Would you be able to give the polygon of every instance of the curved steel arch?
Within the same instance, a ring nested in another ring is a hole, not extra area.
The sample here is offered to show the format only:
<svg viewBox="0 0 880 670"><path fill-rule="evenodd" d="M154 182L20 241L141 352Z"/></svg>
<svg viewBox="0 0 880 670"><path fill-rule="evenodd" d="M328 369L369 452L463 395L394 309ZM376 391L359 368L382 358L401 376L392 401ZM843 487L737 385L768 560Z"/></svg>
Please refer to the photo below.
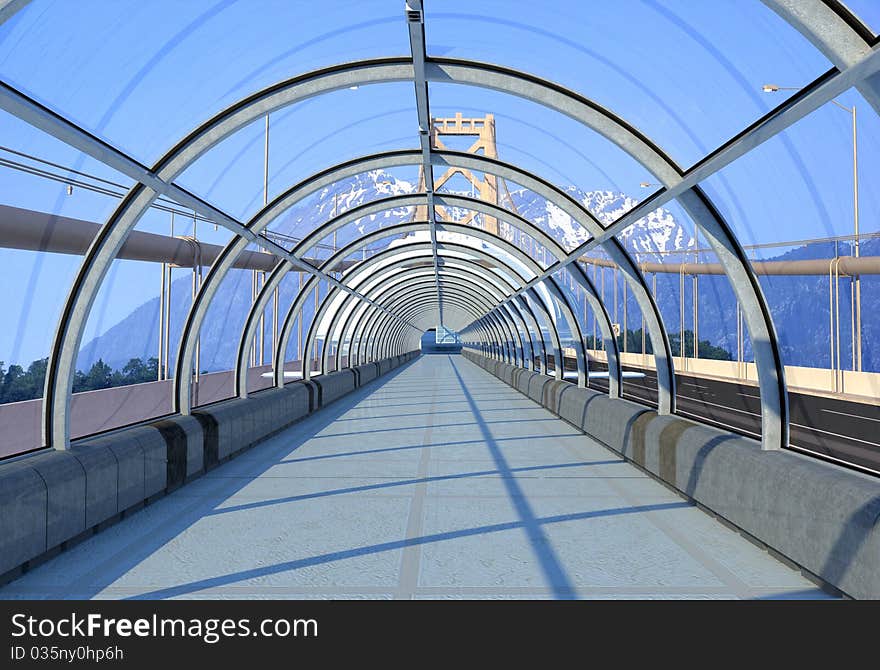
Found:
<svg viewBox="0 0 880 670"><path fill-rule="evenodd" d="M352 330L352 335L349 339L357 343L357 361L362 359L364 342L368 341L369 337L365 335L358 335L358 333L364 333L368 331L376 319L382 315L373 309L371 310L365 310L359 321L354 326ZM431 249L425 242L420 245L422 255L417 257L411 257L417 259L429 259L433 254ZM409 245L412 247L416 245Z"/></svg>
<svg viewBox="0 0 880 670"><path fill-rule="evenodd" d="M856 64L870 54L874 37L864 24L853 25L858 20L852 13L847 16L841 13L841 8L820 0L760 0L768 7L798 31L841 71ZM880 114L880 78L875 76L859 82L856 87L868 103Z"/></svg>
<svg viewBox="0 0 880 670"><path fill-rule="evenodd" d="M380 199L366 203L338 215L313 231L297 244L292 252L295 257L302 257L328 235L350 223L366 216L383 212L393 208L426 204L425 194L409 194ZM270 296L287 272L295 268L289 261L282 260L267 280L248 313L240 342L236 367L236 389L239 396L246 395L246 359L248 347L258 325L258 316L265 308ZM178 371L175 382L175 409L184 413L189 412L190 388L190 376L181 372L191 366L198 333L207 310L206 306L200 310L195 300L182 333L177 363ZM389 227L375 232L342 249L330 258L340 260L370 243L388 236ZM206 295L213 297L229 266L210 271L203 286ZM275 201L287 206L297 200L293 192L312 192L314 186L305 187L297 186ZM331 271L335 264L328 261L321 265L321 271ZM277 216L282 205L273 203L273 213ZM326 183L333 171L323 175L319 183ZM264 225L268 217L258 214L256 219ZM233 258L238 254L230 249L229 256ZM393 160L403 160L402 156L395 156ZM315 180L309 179L306 183L313 184Z"/></svg>
<svg viewBox="0 0 880 670"><path fill-rule="evenodd" d="M426 319L433 320L436 324L436 319L439 312L436 300L436 290L433 301L429 298L425 297L425 302L419 306L414 306L408 312L408 316L415 321ZM450 309L459 310L460 308L453 304L450 304ZM402 332L398 330L395 332L399 333ZM395 336L392 332L392 338Z"/></svg>
<svg viewBox="0 0 880 670"><path fill-rule="evenodd" d="M339 309L339 314L346 313L345 317L338 327L338 338L341 344L337 352L335 364L336 368L340 368L342 353L349 338L349 327L356 312L363 311L358 309L359 305L346 297ZM491 289L502 296L506 295L497 282L489 280L487 274L480 275L461 266L453 266L447 262L443 267L444 273L462 277L466 274L479 283L488 281ZM411 270L432 275L434 271L432 267L427 265L422 265ZM399 267L409 264L404 259L393 264ZM367 291L366 287L362 284L363 290ZM468 323L466 321L462 327Z"/></svg>
<svg viewBox="0 0 880 670"><path fill-rule="evenodd" d="M621 244L613 238L602 244L621 269L643 314L654 346L658 381L659 404L661 411L674 406L674 387L673 358L659 310L641 274ZM490 173L519 183L558 206L594 236L602 233L602 226L589 211L565 192L534 175L497 159L451 151L432 151L433 164L462 167ZM372 169L421 164L421 156L418 150L390 152L354 159L309 177L282 194L247 224L257 230L262 230L268 222L315 191L339 180ZM235 258L245 247L246 243L230 251L227 258L224 248L225 267L218 258L218 272L212 267L193 303L182 333L178 356L182 368L193 357L196 339L207 307L200 307L211 299ZM427 194L409 194L401 196L374 200L340 214L314 230L294 248L294 255L303 256L316 244L336 230L362 217L382 212L385 207L423 205ZM567 268L579 285L585 290L592 309L597 316L609 356L610 392L619 396L619 359L616 339L612 334L610 317L597 292L580 266L575 264L577 271ZM548 248L562 248L536 225L521 217L516 217L517 227L524 233L540 240ZM509 221L513 213L477 200L469 199L478 210ZM253 313L266 308L258 299L245 323L252 323ZM176 375L185 384L189 380L182 375ZM227 247L239 244L238 240L231 240ZM175 397L183 397L183 392L177 392ZM456 196L446 196L448 201Z"/></svg>
<svg viewBox="0 0 880 670"><path fill-rule="evenodd" d="M545 288L554 299L568 324L574 339L578 376L578 384L583 387L586 383L586 361L582 335L579 324L566 295L561 291L555 279L550 276L545 283ZM484 241L500 249L523 265L536 275L540 274L541 268L536 262L519 249L502 238L473 227L458 224L444 223L443 230L455 231ZM358 240L355 244L363 245L368 238L372 241L386 235L391 231L404 228L407 224L384 229ZM562 378L564 373L561 352L559 364L555 371L557 377ZM558 246L542 232L541 237L546 239L548 245ZM354 277L355 269L348 275L345 280L349 281ZM325 300L332 300L329 293ZM330 290L335 295L337 288ZM349 249L345 255L351 254ZM304 377L306 372L304 367Z"/></svg>
<svg viewBox="0 0 880 670"><path fill-rule="evenodd" d="M471 335L476 338L475 343L476 347L481 351L483 355L494 358L494 352L493 345L490 338L487 338L484 332L484 327L482 324L482 320L477 320L471 326L472 330Z"/></svg>
<svg viewBox="0 0 880 670"><path fill-rule="evenodd" d="M387 355L389 344L397 331L394 327L394 322L389 321L386 315L381 315L381 318L374 321L368 334L368 341L367 345L371 350L370 359L377 360ZM438 311L435 285L432 297L428 290L423 288L419 298L430 311ZM449 294L450 299L448 304L451 308L465 310L459 298L453 294ZM407 309L408 319L412 313ZM468 309L472 314L474 308ZM407 305L415 304L407 301Z"/></svg>
<svg viewBox="0 0 880 670"><path fill-rule="evenodd" d="M418 292L412 296L401 295L396 293L389 297L389 304L401 303L398 306L407 315L412 309L424 304L436 308L437 306L436 291L431 292L428 287L422 286ZM374 353L381 341L379 334L384 330L383 323L388 319L387 315L381 315L381 319L374 322L367 332L372 336L365 339L373 342ZM454 290L449 293L450 302L471 313L476 318L479 310Z"/></svg>
<svg viewBox="0 0 880 670"><path fill-rule="evenodd" d="M741 246L726 224L698 187L693 187L679 195L682 205L703 232L723 266L745 316L752 342L758 344L754 351L762 403L762 446L766 449L776 449L787 446L789 430L788 398L778 341L768 307L759 283ZM655 145L621 119L591 101L561 87L496 66L474 65L464 68L460 63L446 59L434 59L426 66L429 80L439 80L491 88L523 97L565 114L605 136L655 175L669 191L683 181L684 172ZM674 395L671 396L672 406L659 411L674 411Z"/></svg>
<svg viewBox="0 0 880 670"><path fill-rule="evenodd" d="M516 269L508 266L506 262L472 247L448 243L438 243L439 249L454 251L467 257L474 256L491 265L500 265L509 276L516 277L522 286L528 279ZM346 276L346 281L351 281L376 265L400 254L407 253L416 249L426 249L425 243L410 243L388 249L357 265ZM543 298L539 298L538 306L546 315L547 321L550 325L551 333L556 349L560 349L559 338L554 326L552 318L542 302ZM289 336L289 329L294 320L286 317L285 325L281 328L278 347L286 346L286 340ZM524 264L534 274L537 267L536 263L529 259ZM469 230L470 235L475 229L470 227L460 226ZM389 228L384 231L392 230Z"/></svg>
<svg viewBox="0 0 880 670"><path fill-rule="evenodd" d="M358 304L351 302L351 296L346 296L342 300L328 327L331 341L335 338L338 343L334 363L334 369L339 369L341 365L342 352L345 344L347 331L346 326ZM479 288L492 296L492 305L497 304L505 295L493 283L489 286L482 285L486 278L470 270L448 266L444 264L442 268L441 277L453 277L459 280L472 280L474 286ZM399 283L408 277L429 278L434 279L433 269L426 266L411 269L401 273L392 275L375 283L368 289L364 288L365 295L370 295L374 290L378 290L384 283ZM329 369L329 362L325 359L322 363L322 369ZM406 261L398 261L395 265L399 267ZM382 271L389 271L387 266ZM468 324L465 322L462 327Z"/></svg>
<svg viewBox="0 0 880 670"><path fill-rule="evenodd" d="M384 251L352 269L354 271L364 272L372 266L386 260L391 256L403 253L408 253L416 249L427 250L426 243L414 243L400 246ZM473 248L457 245L441 245L442 249L447 247L452 251L468 256L476 256L488 264L501 265L511 277L517 277L521 283L525 281L525 277L519 275L517 271L506 267L495 258ZM278 344L278 351L283 351L290 334L290 330L298 312L302 307L304 298L298 298L287 315L281 329L281 333ZM361 361L361 349L359 344L357 362ZM310 290L312 283L310 279L310 284L303 291ZM276 354L276 360L284 360L282 359ZM283 381L276 380L276 383L283 383ZM361 338L353 337L355 341ZM549 313L546 317L550 320ZM410 258L418 258L416 255ZM540 307L544 309L542 303Z"/></svg>
<svg viewBox="0 0 880 670"><path fill-rule="evenodd" d="M378 299L387 288L396 288L402 285L402 289L412 290L419 286L425 281L429 281L436 287L434 274L425 275L426 268L417 268L400 273L396 271L409 259L404 259L381 268L376 274L370 276L370 280L375 282L369 289L365 289L365 295L376 296L371 298L379 304L385 304ZM441 285L445 286L454 285L475 293L480 299L477 304L486 311L490 310L496 305L499 298L486 287L479 284L463 284L457 279L453 280L448 271L440 276ZM343 299L339 304L327 332L332 336L336 319L344 312L346 299ZM329 352L325 348L322 360L321 369L325 371L328 367L327 357ZM412 282L407 282L407 278L413 278ZM327 305L331 302L328 296ZM508 323L506 330L510 329ZM510 332L509 337L514 337ZM309 345L306 349L311 350Z"/></svg>
<svg viewBox="0 0 880 670"><path fill-rule="evenodd" d="M496 335L500 342L515 342L515 328L505 319L495 316L492 321ZM448 289L448 295L455 296L471 295L472 285L449 282L445 279L441 279L444 289ZM396 284L394 291L397 295L406 290L407 294L402 298L406 301L411 298L410 292L414 289L413 285L402 285ZM488 299L475 300L477 310L476 314L480 314L479 309L487 310L493 303ZM431 278L420 280L418 287L423 290L429 288ZM385 318L382 323L387 324L389 319ZM394 328L394 322L387 327Z"/></svg>
<svg viewBox="0 0 880 670"><path fill-rule="evenodd" d="M82 265L61 318L47 373L44 422L47 445L65 448L69 439L69 408L75 358L89 311L107 270L126 237L158 193L138 183L99 233ZM338 66L303 75L264 90L228 108L188 136L141 178L161 189L214 144L255 118L288 104L333 90L371 83L415 80L411 59L382 59ZM433 58L425 66L427 80L451 82L489 88L517 95L561 112L599 132L634 157L670 188L681 181L682 171L640 133L598 105L574 93L540 79L501 67ZM787 398L781 361L764 361L764 355L779 353L772 324L762 321L769 311L749 267L725 268L744 311L753 341L767 340L771 345L756 355L762 399L762 438L767 449L786 445L788 431ZM717 220L706 238L715 246L720 244L722 263L740 261L746 257L723 221ZM692 215L699 226L706 223Z"/></svg>
<svg viewBox="0 0 880 670"><path fill-rule="evenodd" d="M70 441L70 406L76 357L90 311L107 271L130 233L158 195L169 190L188 196L185 204L220 215L218 222L238 233L253 233L238 222L178 188L170 189L169 184L197 159L226 136L269 111L272 103L279 107L332 91L345 89L367 79L372 83L413 79L413 69L410 59L397 58L376 60L327 68L297 77L253 95L221 112L181 141L161 158L152 168L134 169L140 182L134 185L95 237L80 266L61 314L47 365L43 412L43 440L45 446L67 449Z"/></svg>
<svg viewBox="0 0 880 670"><path fill-rule="evenodd" d="M239 397L247 397L247 358L251 343L259 326L260 316L268 304L269 299L284 277L293 267L288 261L282 260L272 271L261 288L249 310L238 344L235 368L235 390ZM333 272L337 265L353 253L365 246L383 238L402 233L421 230L427 223L415 221L379 230L349 244L338 250L321 264L321 271ZM321 238L315 241L302 240L296 247L295 254L307 253ZM308 293L315 287L315 277L311 277L301 288L300 293ZM178 402L182 406L188 395L178 395ZM283 355L279 360L277 351L275 361L280 363L279 369L283 368ZM306 303L301 300L300 309ZM308 344L303 351L309 351ZM324 300L329 300L329 295Z"/></svg>
<svg viewBox="0 0 880 670"><path fill-rule="evenodd" d="M219 259L208 275L191 309L182 332L177 361L178 372L175 376L175 408L185 413L188 409L190 376L182 373L191 364L198 332L207 309L207 305L234 260L246 245L234 239L227 246L224 263ZM262 229L273 218L306 196L347 174L360 171L366 166L373 167L405 164L417 158L416 152L395 152L351 161L345 165L325 171L298 184L280 196L254 217L249 225ZM425 194L409 194L375 200L351 209L333 218L309 233L292 251L295 256L302 257L329 234L360 218L396 207L424 205L427 199ZM506 220L520 230L553 251L558 260L564 257L563 249L549 235L527 220L499 207L478 200L445 195L443 202L455 206L468 206ZM619 361L616 350L616 340L611 334L611 324L604 307L597 309L598 294L581 268L576 265L576 271L568 270L585 290L595 313L605 316L600 321L606 343L614 343L608 347L612 386L616 386ZM249 334L257 328L255 317L264 310L266 301L283 276L274 272L248 314L244 331ZM542 191L546 185L538 183L538 179L508 166L506 172ZM236 388L241 396L241 380L247 378L241 362L244 358L240 348L236 376ZM575 204L573 208L576 216L580 214L590 220L591 215ZM441 152L440 156L455 162L455 152ZM648 296L647 290L640 291L634 286L634 295ZM457 159L468 163L467 154ZM242 346L251 339L242 337ZM495 161L496 168L505 164Z"/></svg>
<svg viewBox="0 0 880 670"><path fill-rule="evenodd" d="M329 343L333 341L333 337L338 320L342 315L345 301L343 297L334 313L327 315L332 306L331 300L325 300L317 316L313 321L311 330L317 331L329 316L329 323L326 330L324 347L322 353L319 370L325 374L329 368ZM426 278L421 269L400 273L396 273L370 289L369 294L378 302L377 298L381 295L386 286L397 286L401 283L405 283L404 289L413 290L423 284L423 280L429 281L436 290L435 276L431 275ZM441 283L445 286L449 285L462 287L473 293L473 297L479 306L484 309L491 309L496 303L481 287L441 278ZM314 339L307 339L307 349L311 351L310 344ZM407 278L412 278L413 282L406 282Z"/></svg>
<svg viewBox="0 0 880 670"><path fill-rule="evenodd" d="M264 308L272 292L290 267L288 261L281 261L263 287L260 294L251 309L239 343L236 371L236 388L240 396L246 395L247 352L258 323L258 317ZM362 247L389 236L423 229L429 224L425 222L410 222L378 230L351 243L337 252L322 264L322 270L332 271L336 264ZM314 276L302 287L302 292L309 293L314 286ZM188 398L188 394L177 397L181 408ZM312 337L307 343L304 353L311 351ZM336 293L334 288L334 293L325 297L324 301L331 302ZM298 301L298 309L302 308L304 301ZM309 371L304 367L303 373L306 378ZM316 240L311 240L302 244L312 244ZM350 274L346 280L352 279Z"/></svg>
<svg viewBox="0 0 880 670"><path fill-rule="evenodd" d="M513 277L518 277L520 282L524 282L525 278L519 275L517 271L507 268L495 258L469 247L461 247L451 244L441 244L441 248L448 249L476 256L489 265L501 265ZM535 300L535 306L543 315L548 324L548 333L552 341L554 349L554 355L559 361L559 353L561 349L560 340L553 321L541 297ZM523 301L525 312L530 318L535 327L535 332L543 333L529 305ZM426 252L429 250L426 243L407 245L411 248L420 248ZM546 351L542 338L542 350L545 354L542 371L546 372ZM457 262L465 259L454 258Z"/></svg>
<svg viewBox="0 0 880 670"><path fill-rule="evenodd" d="M409 316L413 311L422 307L427 307L433 309L437 309L436 290L432 296L427 287L422 287L419 293L411 297L395 295L391 302L401 302L401 311ZM454 292L450 292L450 304L458 307L473 314L476 309L470 303L462 302L462 297ZM378 320L372 324L370 332L376 334L374 338L369 341L380 342L378 333L383 331L383 324L387 319L387 315L381 315L382 320Z"/></svg>
<svg viewBox="0 0 880 670"><path fill-rule="evenodd" d="M777 337L763 293L747 258L738 241L699 188L693 187L681 195L682 204L693 220L703 231L725 269L735 294L742 307L753 343L758 343L754 350L762 401L762 446L768 450L787 446L789 428L787 391ZM649 170L669 189L682 182L683 171L652 143L619 118L592 102L570 91L518 72L487 65L466 65L447 59L433 59L426 66L428 79L486 87L517 95L554 109L590 127L616 144ZM674 411L674 393L671 407L659 410Z"/></svg>
<svg viewBox="0 0 880 670"><path fill-rule="evenodd" d="M198 336L209 306L226 275L236 260L247 249L248 241L239 237L230 241L212 265L195 297L184 322L178 346L173 403L175 410L186 412L188 408L185 399L189 397L190 377L182 372L190 369ZM293 205L334 181L333 170L320 173L298 184L279 196L254 216L247 224L248 228L258 233ZM313 247L300 241L291 252L295 256L301 258ZM287 271L298 269L283 258L278 265L287 264ZM273 284L273 289L286 273L282 273ZM396 156L391 155L390 165L395 165Z"/></svg>
<svg viewBox="0 0 880 670"><path fill-rule="evenodd" d="M394 308L404 310L411 304L415 304L419 298L424 297L431 298L430 286L424 281L412 287L406 286L398 286L390 288L383 297L384 304ZM461 307L467 309L476 319L483 307L482 301L472 294L465 288L447 284L450 296L455 297ZM498 331L495 335L500 335L502 331Z"/></svg>
<svg viewBox="0 0 880 670"><path fill-rule="evenodd" d="M270 274L250 307L239 341L235 367L235 390L238 397L247 397L247 359L250 345L259 326L260 316L267 305L270 297L288 272L295 268L288 260L281 260ZM379 230L355 241L338 250L320 265L321 272L332 272L341 261L364 246L380 239L396 234L421 230L425 222L411 222ZM177 407L184 412L189 410L188 404L189 394L187 384L182 381L175 385ZM303 240L295 246L294 255L306 253L323 238L316 240ZM300 293L307 293L314 289L314 276L302 286ZM191 337L201 326L200 318L192 324L189 331ZM178 356L182 359L184 352L191 357L194 347L187 346ZM185 368L188 364L186 360L178 360L178 366ZM283 357L279 359L276 351L276 361L282 361L278 369L283 369Z"/></svg>
<svg viewBox="0 0 880 670"><path fill-rule="evenodd" d="M493 273L474 262L463 259L448 257L444 258L443 270L447 273L451 270L470 274L478 281L487 282L502 294L511 293L515 290L514 285L506 280L503 276ZM340 341L350 343L347 351L350 359L353 340L353 331L356 331L360 321L372 308L362 303L352 309L341 329ZM525 334L529 341L529 348L533 357L535 349L531 336L530 325L536 332L538 328L533 314L524 315L519 311L519 307L506 304L514 319L523 324ZM399 267L405 265L409 260L401 260L386 267L394 266ZM342 348L337 353L336 369L341 366L341 360ZM433 272L433 267L426 264L418 269L422 271ZM534 370L534 362L532 357L532 368ZM345 301L350 302L350 295Z"/></svg>
<svg viewBox="0 0 880 670"><path fill-rule="evenodd" d="M504 221L533 238L561 262L567 255L565 249L552 237L533 223L515 213L490 203L464 196L445 195L435 195L434 200L436 204L472 209L489 215ZM612 323L604 303L583 268L578 262L564 267L565 269L584 291L602 331L608 357L610 388L611 396L619 396L621 388L620 383L620 359L617 341L613 334ZM643 278L620 245L615 239L609 246L613 253L617 250L623 252L611 254L629 262L632 271L639 279L633 283L634 291L642 297L650 296ZM577 332L577 339L582 350L580 354L586 362L586 353L583 349L583 336L578 323ZM579 366L579 385L583 386L588 385L587 378ZM554 292L564 296L557 282L553 281ZM659 394L673 393L667 386L658 390ZM670 399L662 404L672 406L674 400ZM595 221L591 214L587 213L587 220ZM443 230L444 224L437 223L438 230ZM659 311L654 304L654 309L659 316ZM537 183L536 178L529 181ZM463 158L462 162L470 162Z"/></svg>
<svg viewBox="0 0 880 670"><path fill-rule="evenodd" d="M490 277L494 281L502 281L509 291L514 291L514 284L505 279L501 276L493 273L477 263L468 259L444 256L444 267L455 264L468 266L474 271ZM526 329L526 333L541 333L542 331L529 305L524 301L513 301L516 310L532 329ZM541 372L546 373L546 347L542 336L539 340L541 347ZM555 342L559 342L555 332L550 336ZM543 303L539 303L539 308L543 309ZM535 346L530 345L533 351Z"/></svg>
<svg viewBox="0 0 880 670"><path fill-rule="evenodd" d="M403 259L382 268L376 276L370 278L376 282L368 289L363 288L365 295L371 295L385 286L391 284L397 285L408 277L429 278L434 279L433 269L429 267L420 267L411 269L401 273L395 272L399 268L406 265L408 259ZM461 279L477 281L470 286L491 297L491 301L487 304L486 309L492 309L505 295L495 284L485 285L486 275L477 273L472 270L452 267L444 263L441 273L441 280L453 276L457 281ZM336 323L343 313L350 309L350 297L346 297L339 306L328 330L332 335L336 333ZM339 368L342 349L341 344L337 350L335 367ZM342 328L339 333L339 342L344 343L346 330ZM322 369L328 369L327 361L323 361ZM382 274L394 273L387 277L380 279ZM468 324L465 322L462 327Z"/></svg>
<svg viewBox="0 0 880 670"><path fill-rule="evenodd" d="M365 216L382 212L388 209L403 206L428 205L428 199L426 194L407 194L385 198L356 207L332 219L311 233L297 246L305 252L334 231L349 223ZM552 237L526 219L500 207L471 198L449 195L434 195L434 203L467 208L486 213L501 219L536 240L555 255L559 261L565 258L565 251ZM571 328L575 343L579 386L587 385L586 366L586 355L583 349L583 334L567 298L553 278L549 278L545 281L547 288L560 305ZM610 319L606 321L603 335L607 341L614 342L609 349L609 369L613 378L612 387L616 393L619 388L619 357L617 353L616 339L611 336ZM566 268L579 284L592 296L591 303L595 306L595 301L600 299L580 266L576 265L574 269ZM454 228L463 233L497 245L499 239L506 243L503 238L472 227L466 229L459 226ZM438 224L434 227L439 230L452 229L448 223ZM603 310L597 313L607 317L607 312ZM516 247L509 247L508 254ZM260 307L259 303L255 303L254 308Z"/></svg>

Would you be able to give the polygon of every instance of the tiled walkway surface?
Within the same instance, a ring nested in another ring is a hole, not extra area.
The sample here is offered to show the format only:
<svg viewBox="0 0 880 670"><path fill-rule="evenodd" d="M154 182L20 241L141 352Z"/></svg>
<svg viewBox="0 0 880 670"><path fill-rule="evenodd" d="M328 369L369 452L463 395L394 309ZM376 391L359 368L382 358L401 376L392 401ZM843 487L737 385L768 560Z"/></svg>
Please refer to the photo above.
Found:
<svg viewBox="0 0 880 670"><path fill-rule="evenodd" d="M812 583L461 356L425 356L333 405L0 589L0 598L567 598L757 598L826 597Z"/></svg>

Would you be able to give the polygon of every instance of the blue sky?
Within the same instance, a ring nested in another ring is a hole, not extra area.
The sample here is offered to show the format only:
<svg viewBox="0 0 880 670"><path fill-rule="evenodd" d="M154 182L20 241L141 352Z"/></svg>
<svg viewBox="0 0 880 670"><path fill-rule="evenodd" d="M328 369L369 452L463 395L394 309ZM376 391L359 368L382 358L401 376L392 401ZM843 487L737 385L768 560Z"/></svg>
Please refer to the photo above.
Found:
<svg viewBox="0 0 880 670"><path fill-rule="evenodd" d="M409 53L402 0L321 3L248 0L81 0L34 0L20 15L0 28L0 78L150 165L189 131L231 103L272 83L324 66L352 60ZM427 3L427 36L430 55L495 62L546 77L602 104L648 135L677 163L687 166L784 100L786 93L762 94L762 83L802 87L831 66L809 43L756 0L647 0L534 2L434 0ZM850 233L852 226L850 117L830 104L704 184L746 244ZM618 190L639 198L646 193L637 185L653 177L612 144L562 115L507 95L459 85L430 85L434 115L496 113L500 156L563 186ZM384 84L336 92L273 114L269 191L276 193L309 174L341 160L376 151L416 145L416 118L411 84ZM47 354L53 329L79 258L3 250L0 279L7 288L7 319L0 331L0 360L26 363ZM180 183L239 217L251 216L262 203L262 123L256 123L224 141L181 176ZM0 167L0 203L102 222L112 213L116 200L78 190L69 198L61 186ZM117 262L96 305L86 337L105 330L159 291L158 269L145 263ZM858 107L862 231L879 230L880 199L872 186L877 181L880 132L877 116L855 91L838 100ZM0 144L126 184L131 181L1 112ZM152 211L138 229L168 233L169 215ZM868 22L878 20L875 1L852 3ZM229 233L200 227L207 241L225 243ZM187 234L187 223L178 220L177 234Z"/></svg>

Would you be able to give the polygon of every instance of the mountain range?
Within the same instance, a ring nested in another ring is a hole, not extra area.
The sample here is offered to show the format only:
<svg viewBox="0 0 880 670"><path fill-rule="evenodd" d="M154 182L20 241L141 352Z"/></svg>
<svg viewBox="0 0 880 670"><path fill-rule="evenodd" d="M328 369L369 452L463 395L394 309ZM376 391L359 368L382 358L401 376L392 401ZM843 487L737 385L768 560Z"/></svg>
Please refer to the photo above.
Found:
<svg viewBox="0 0 880 670"><path fill-rule="evenodd" d="M774 318L785 364L828 368L830 358L828 336L828 277L775 276L760 278ZM334 184L314 194L286 212L271 227L273 232L297 239L335 214L378 198L414 192L417 185L385 170L373 170ZM231 368L234 359L238 336L250 304L251 280L249 271L234 271L221 287L201 332L202 369L211 371ZM86 369L99 358L118 369L132 357L153 357L158 347L158 297L137 307L126 317L81 348L77 368ZM695 247L694 235L667 209L660 207L625 230L618 239L642 261L683 260ZM699 337L732 352L736 351L736 301L725 277L703 275L699 279ZM540 227L569 251L588 239L586 231L559 208L524 188L501 189L503 206L511 208ZM865 370L880 370L880 358L873 347L880 337L880 292L876 276L862 278L863 360ZM605 225L639 204L633 197L609 190L583 191L569 187L569 193ZM334 241L338 248L365 234L412 219L412 208L400 207L358 220L324 241L326 247L317 256L326 258ZM679 301L680 281L678 273L657 274L657 300L669 333L679 333L681 313ZM174 350L190 301L191 281L188 275L173 282L171 306L171 340ZM803 245L766 260L790 260L828 257L834 253L828 242ZM623 325L623 283L619 281L615 311L612 270L605 270L606 304L613 318ZM845 368L849 360L849 300L841 298L841 355ZM627 328L636 331L641 325L638 306L629 292L626 300ZM685 331L693 328L692 280L685 277ZM293 275L281 285L281 310L291 303L297 289ZM880 255L880 240L869 240L862 244L862 255ZM466 211L450 208L449 217L460 220ZM849 296L849 279L841 279L841 295ZM306 307L307 322L311 317L312 300ZM582 302L578 301L577 314L585 314ZM746 358L750 358L750 345L746 342ZM471 193L450 188L448 193ZM588 322L584 332L591 333L592 325ZM385 246L393 241L385 240L377 246ZM267 342L272 328L267 324Z"/></svg>

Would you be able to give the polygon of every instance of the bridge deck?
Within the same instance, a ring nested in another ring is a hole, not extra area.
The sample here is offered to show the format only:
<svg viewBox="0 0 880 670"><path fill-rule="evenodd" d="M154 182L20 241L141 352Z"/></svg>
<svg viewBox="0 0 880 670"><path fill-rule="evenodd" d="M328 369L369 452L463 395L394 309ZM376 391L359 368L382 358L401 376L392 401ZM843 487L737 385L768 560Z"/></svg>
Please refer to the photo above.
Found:
<svg viewBox="0 0 880 670"><path fill-rule="evenodd" d="M1 588L0 598L555 598L797 598L828 597L808 580L581 433L460 356L426 356L316 414Z"/></svg>

